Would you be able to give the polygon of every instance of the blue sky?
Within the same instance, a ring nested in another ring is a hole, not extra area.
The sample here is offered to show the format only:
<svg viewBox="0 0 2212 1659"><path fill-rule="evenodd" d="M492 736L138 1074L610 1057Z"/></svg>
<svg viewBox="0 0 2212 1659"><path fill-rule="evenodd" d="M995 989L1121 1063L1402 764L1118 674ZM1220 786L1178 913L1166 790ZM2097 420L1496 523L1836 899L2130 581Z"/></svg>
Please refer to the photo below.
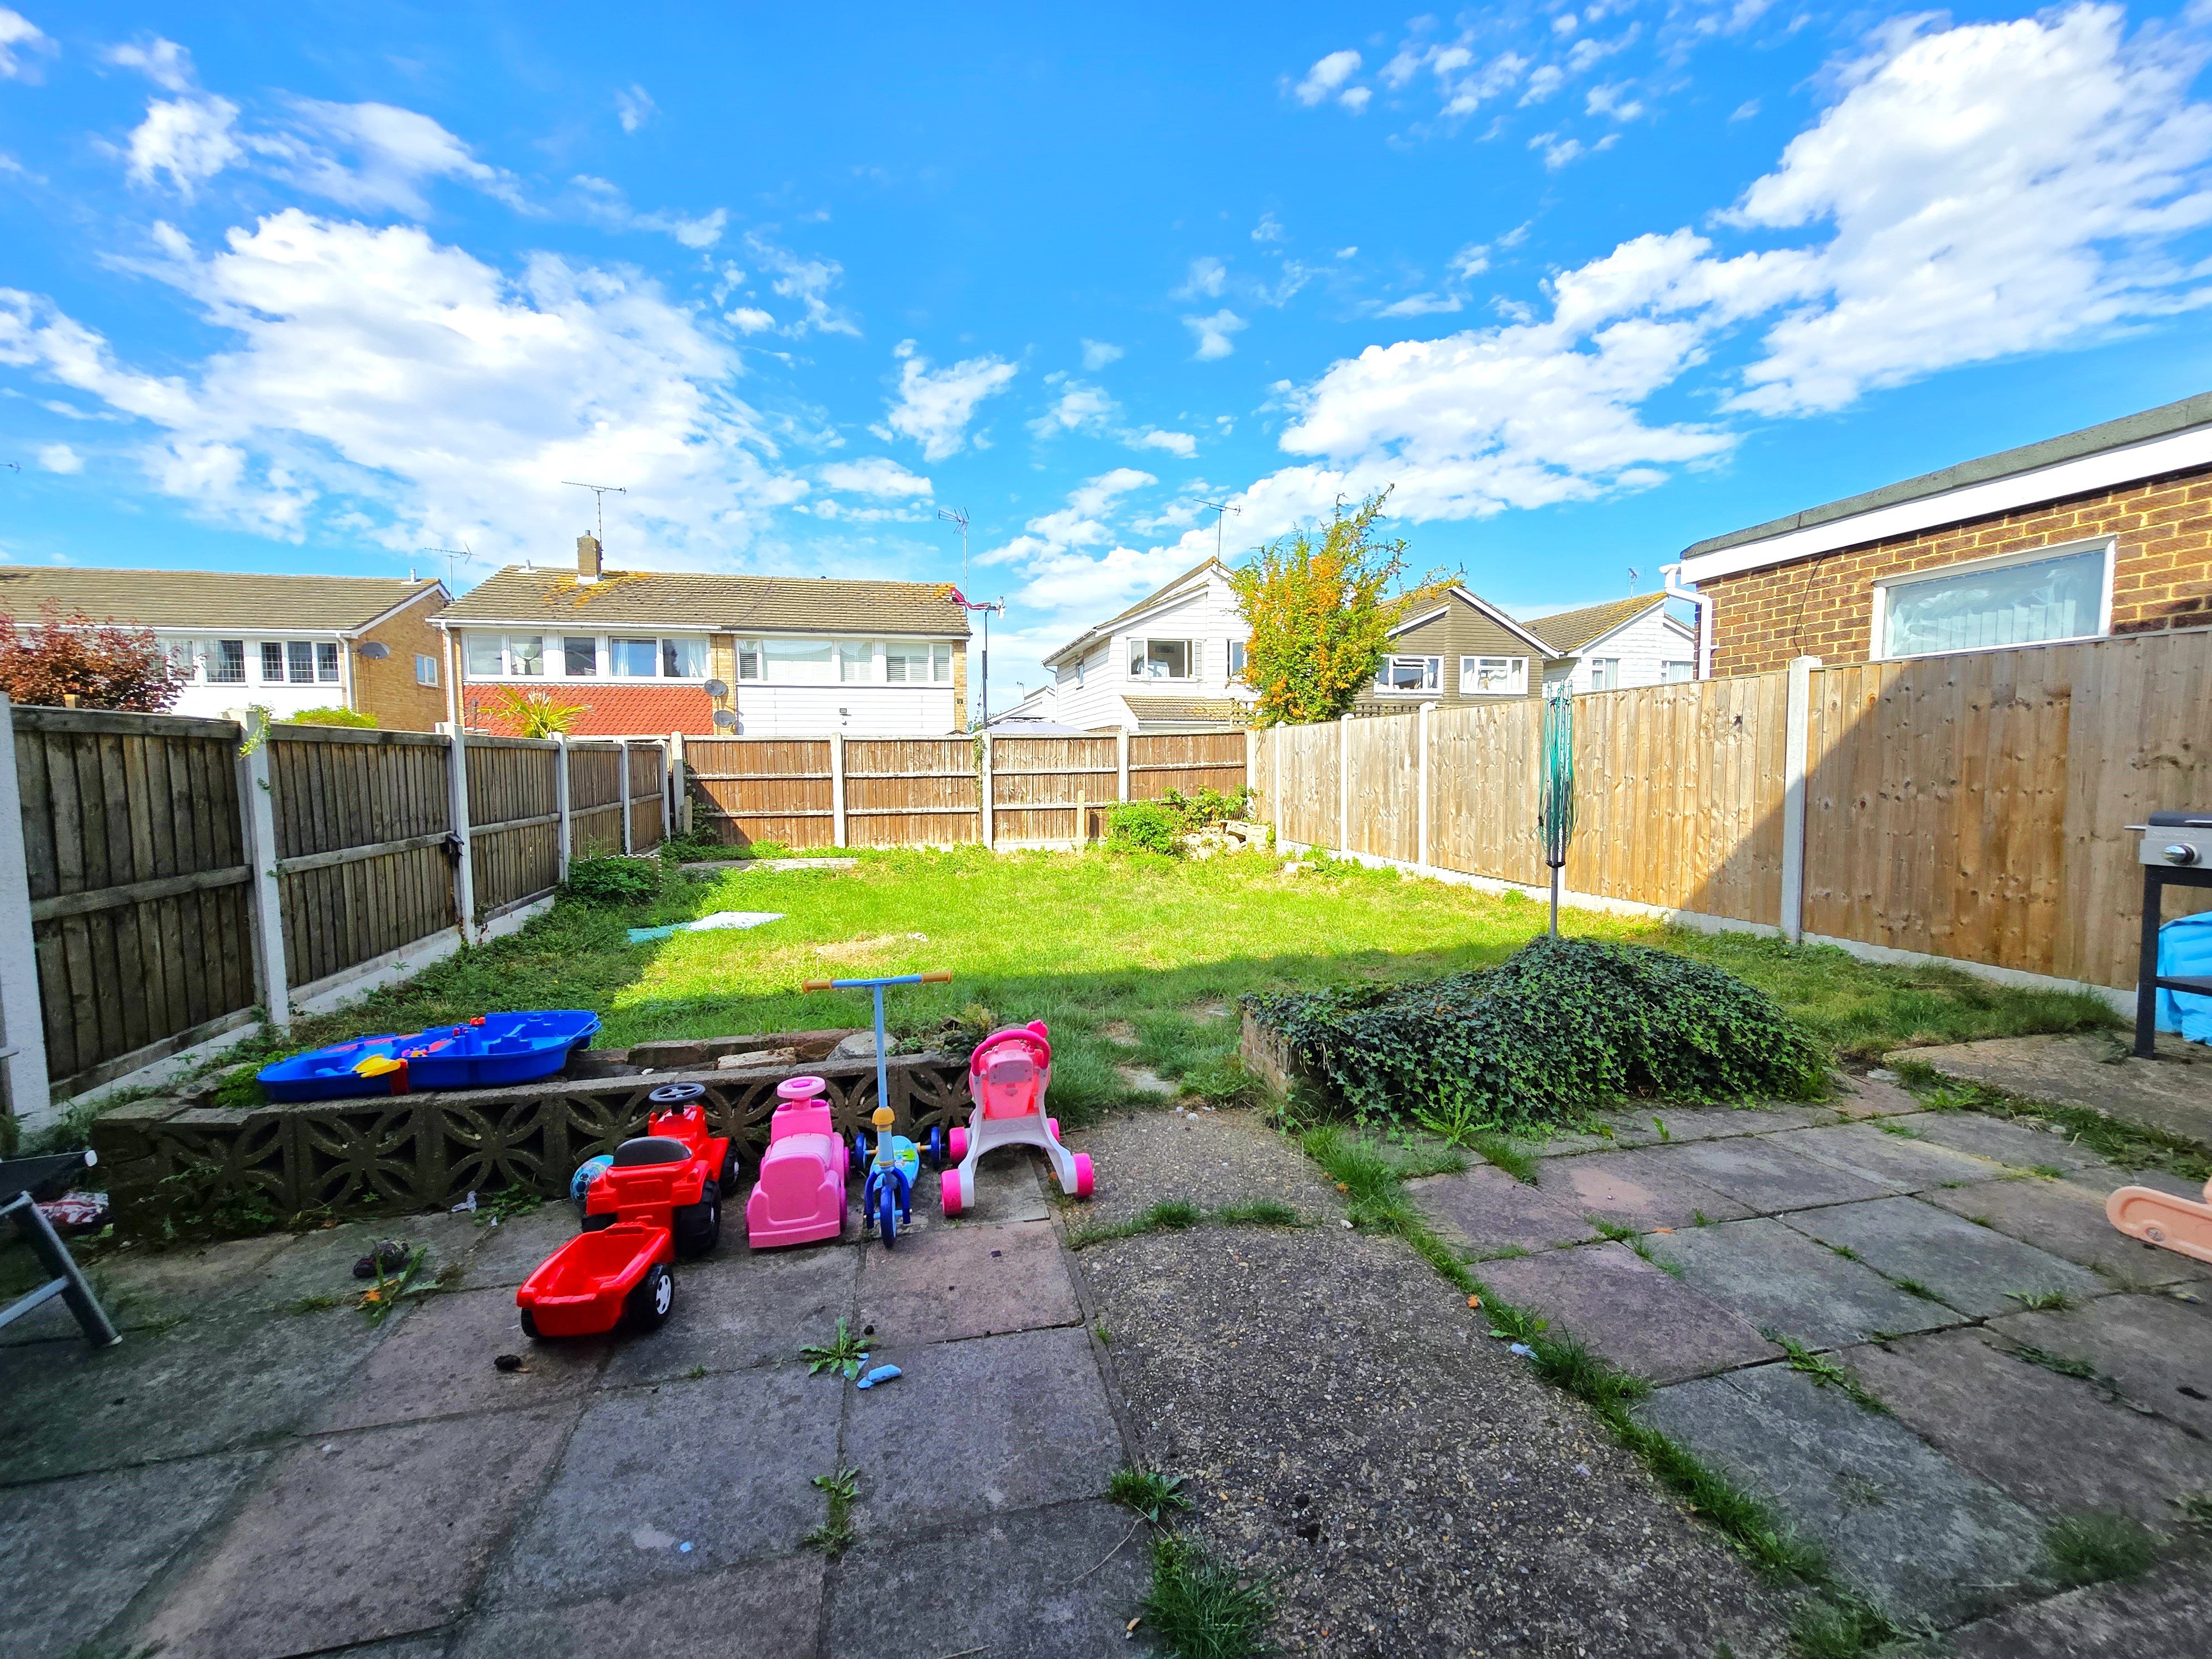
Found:
<svg viewBox="0 0 2212 1659"><path fill-rule="evenodd" d="M2212 386L2212 106L2202 100L2212 3L1898 13L1761 3L1544 4L1416 17L1401 8L896 8L70 6L0 7L0 556L19 562L386 574L445 569L420 547L470 545L459 586L513 559L565 562L591 511L574 477L628 485L607 515L611 564L958 580L959 545L939 507L972 514L970 596L1006 598L994 691L1036 679L1039 655L1212 550L1218 501L1231 555L1384 483L1418 568L1462 568L1479 592L1524 612L1616 597L1698 537Z"/></svg>

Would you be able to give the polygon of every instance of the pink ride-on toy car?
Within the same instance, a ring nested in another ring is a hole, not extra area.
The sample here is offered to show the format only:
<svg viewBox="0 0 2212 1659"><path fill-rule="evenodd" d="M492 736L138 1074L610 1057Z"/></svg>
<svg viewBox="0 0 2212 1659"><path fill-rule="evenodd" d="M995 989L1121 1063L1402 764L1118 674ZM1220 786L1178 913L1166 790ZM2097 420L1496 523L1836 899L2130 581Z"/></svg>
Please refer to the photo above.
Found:
<svg viewBox="0 0 2212 1659"><path fill-rule="evenodd" d="M1046 1024L1038 1021L993 1033L976 1047L969 1060L969 1082L974 1103L968 1127L951 1129L948 1151L957 1166L942 1172L941 1188L944 1213L953 1216L975 1204L975 1170L986 1152L1011 1145L1035 1146L1045 1152L1065 1193L1083 1199L1093 1191L1092 1165L1087 1155L1072 1153L1060 1142L1057 1120L1046 1115L1045 1103L1050 1079L1051 1051Z"/></svg>
<svg viewBox="0 0 2212 1659"><path fill-rule="evenodd" d="M756 1249L832 1239L841 1235L845 1216L848 1148L833 1127L825 1081L817 1076L793 1077L777 1086L780 1103L770 1121L770 1139L745 1211L749 1243Z"/></svg>

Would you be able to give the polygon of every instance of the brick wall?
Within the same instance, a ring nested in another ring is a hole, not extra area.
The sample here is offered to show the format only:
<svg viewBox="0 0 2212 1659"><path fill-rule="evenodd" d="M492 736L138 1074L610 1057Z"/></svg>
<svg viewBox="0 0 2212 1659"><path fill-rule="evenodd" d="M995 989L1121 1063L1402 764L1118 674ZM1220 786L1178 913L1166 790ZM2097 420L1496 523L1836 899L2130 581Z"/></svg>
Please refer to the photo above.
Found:
<svg viewBox="0 0 2212 1659"><path fill-rule="evenodd" d="M447 668L443 635L428 621L444 607L436 590L433 589L362 637L387 646L390 655L380 660L368 660L356 652L352 662L355 709L375 715L383 729L428 731L447 718L444 679ZM439 664L440 684L423 686L416 680L416 655L428 656Z"/></svg>
<svg viewBox="0 0 2212 1659"><path fill-rule="evenodd" d="M1832 665L1867 661L1870 657L1873 584L1876 579L1955 562L2112 536L2117 538L2112 627L2115 635L2212 625L2212 468L2203 468L2021 509L2002 516L1969 520L1699 583L1701 591L1716 596L1714 674L1727 675L1773 671L1797 654L1813 654Z"/></svg>

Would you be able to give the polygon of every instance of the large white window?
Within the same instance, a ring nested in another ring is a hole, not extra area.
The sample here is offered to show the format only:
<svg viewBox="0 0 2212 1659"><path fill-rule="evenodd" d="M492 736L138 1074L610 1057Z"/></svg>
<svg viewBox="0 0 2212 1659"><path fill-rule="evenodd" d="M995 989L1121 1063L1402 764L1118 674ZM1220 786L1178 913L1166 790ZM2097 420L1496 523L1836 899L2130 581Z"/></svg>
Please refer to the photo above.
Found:
<svg viewBox="0 0 2212 1659"><path fill-rule="evenodd" d="M1876 656L1892 658L2000 648L2041 642L2098 637L2109 629L2112 544L1972 562L1875 584L1874 626Z"/></svg>
<svg viewBox="0 0 2212 1659"><path fill-rule="evenodd" d="M259 643L260 678L262 684L297 684L336 683L339 678L338 648L335 641L265 641Z"/></svg>
<svg viewBox="0 0 2212 1659"><path fill-rule="evenodd" d="M654 678L657 672L659 652L658 638L617 636L609 639L609 658L611 674L621 678Z"/></svg>
<svg viewBox="0 0 2212 1659"><path fill-rule="evenodd" d="M1521 657L1463 656L1459 659L1460 690L1462 696L1525 696L1527 692L1528 659Z"/></svg>
<svg viewBox="0 0 2212 1659"><path fill-rule="evenodd" d="M832 642L825 639L769 638L763 641L767 680L786 684L828 684L835 682L836 671Z"/></svg>
<svg viewBox="0 0 2212 1659"><path fill-rule="evenodd" d="M840 681L849 683L872 683L875 679L874 664L875 647L872 641L840 641L836 645Z"/></svg>
<svg viewBox="0 0 2212 1659"><path fill-rule="evenodd" d="M664 638L660 641L661 673L665 678L698 679L707 678L707 641L702 636L688 635Z"/></svg>
<svg viewBox="0 0 2212 1659"><path fill-rule="evenodd" d="M949 643L893 641L885 644L886 679L892 684L908 684L927 682L948 683L951 680L952 647Z"/></svg>
<svg viewBox="0 0 2212 1659"><path fill-rule="evenodd" d="M1589 690L1593 691L1605 691L1621 688L1621 662L1620 659L1594 657L1586 659Z"/></svg>
<svg viewBox="0 0 2212 1659"><path fill-rule="evenodd" d="M1442 657L1430 656L1396 655L1385 658L1378 668L1375 683L1379 691L1403 693L1434 692L1440 689Z"/></svg>
<svg viewBox="0 0 2212 1659"><path fill-rule="evenodd" d="M204 669L207 681L211 684L244 684L246 680L245 641L241 640L211 640L205 642Z"/></svg>
<svg viewBox="0 0 2212 1659"><path fill-rule="evenodd" d="M1193 678L1192 665L1194 655L1192 641L1186 640L1162 640L1131 639L1129 651L1129 675L1130 678L1182 680Z"/></svg>
<svg viewBox="0 0 2212 1659"><path fill-rule="evenodd" d="M1661 663L1662 684L1690 683L1695 679L1695 663L1690 660L1669 659Z"/></svg>

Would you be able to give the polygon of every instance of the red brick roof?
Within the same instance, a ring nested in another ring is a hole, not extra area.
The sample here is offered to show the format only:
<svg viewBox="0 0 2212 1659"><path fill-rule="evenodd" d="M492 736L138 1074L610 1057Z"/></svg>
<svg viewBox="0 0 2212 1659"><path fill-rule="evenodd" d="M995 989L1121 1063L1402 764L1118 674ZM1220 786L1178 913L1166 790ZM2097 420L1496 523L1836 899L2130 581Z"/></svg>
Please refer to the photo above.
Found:
<svg viewBox="0 0 2212 1659"><path fill-rule="evenodd" d="M694 736L713 735L712 703L703 690L696 686L657 687L605 684L584 686L565 684L554 687L524 682L515 688L525 692L545 692L558 704L583 703L589 707L569 730L576 737L649 736L679 732ZM468 729L507 736L516 735L516 724L502 716L498 685L471 681L465 689Z"/></svg>

